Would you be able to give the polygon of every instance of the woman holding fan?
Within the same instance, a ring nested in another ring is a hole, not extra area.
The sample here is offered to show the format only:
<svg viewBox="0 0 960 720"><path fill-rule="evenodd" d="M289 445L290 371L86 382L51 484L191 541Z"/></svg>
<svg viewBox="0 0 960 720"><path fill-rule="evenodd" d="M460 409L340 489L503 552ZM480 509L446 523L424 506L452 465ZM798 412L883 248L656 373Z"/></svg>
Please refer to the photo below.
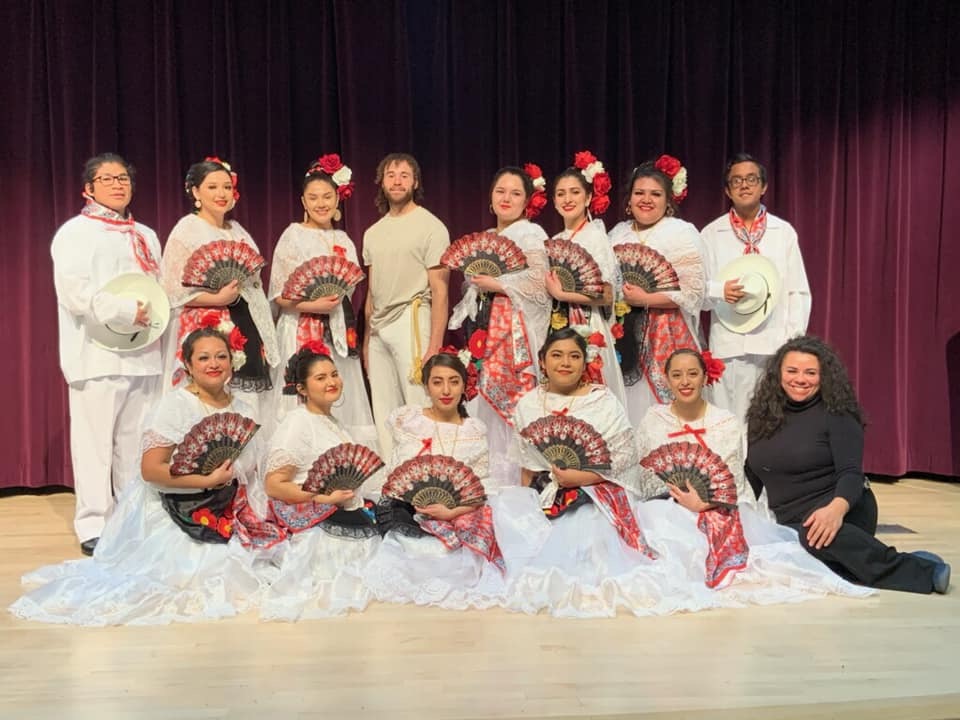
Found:
<svg viewBox="0 0 960 720"><path fill-rule="evenodd" d="M637 436L642 477L642 501L637 508L637 516L673 577L686 580L692 596L689 609L801 601L831 593L861 597L869 593L837 577L825 566L806 555L793 532L774 523L763 506L759 508L744 475L741 426L731 413L713 406L703 398L703 388L717 380L723 371L723 363L690 349L678 349L667 359L663 372L674 398L671 403L651 405L639 426Z"/></svg>
<svg viewBox="0 0 960 720"><path fill-rule="evenodd" d="M705 289L704 267L699 234L693 225L676 217L678 205L687 196L687 172L676 158L664 154L655 162L646 162L635 168L630 176L625 207L627 219L617 224L609 234L623 277L623 287L616 306L616 344L627 397L626 405L632 424L636 426L652 404L670 402L671 395L663 370L667 357L680 348L700 349L699 312Z"/></svg>
<svg viewBox="0 0 960 720"><path fill-rule="evenodd" d="M174 311L165 354L165 389L179 386L186 378L178 363L180 344L189 333L202 326L213 324L228 334L235 357L242 361L229 379L230 389L255 408L264 423L272 424L268 391L272 388L270 368L278 364L279 356L272 314L261 284L260 271L265 262L252 238L239 223L227 217L238 199L237 176L227 164L214 156L190 166L185 179L185 191L195 209L174 226L165 246L161 264L163 284Z"/></svg>
<svg viewBox="0 0 960 720"><path fill-rule="evenodd" d="M587 363L587 372L592 382L605 384L621 404L625 403L624 383L617 363L609 319L615 295L619 290L618 267L601 220L591 220L591 215L603 214L609 206L610 179L601 162L589 150L575 153L574 165L558 175L554 187L554 204L564 223L564 230L546 243L550 266L545 282L547 291L554 300L550 323L550 332L569 327L577 328L587 336L590 356Z"/></svg>
<svg viewBox="0 0 960 720"><path fill-rule="evenodd" d="M371 511L363 501L361 485L383 467L383 461L368 447L356 444L351 432L331 414L334 406L341 397L344 383L335 364L322 344L313 341L290 357L285 374L285 391L297 395L301 406L287 413L271 440L265 466L265 485L273 517L289 538L289 546L284 550L280 573L263 599L261 618L289 620L336 615L365 608L371 596L360 582L361 571L379 542Z"/></svg>
<svg viewBox="0 0 960 720"><path fill-rule="evenodd" d="M186 379L182 387L165 395L144 424L140 481L129 484L108 521L92 558L42 568L25 576L24 583L45 583L14 602L11 611L20 617L47 622L87 625L152 624L209 619L234 615L256 605L265 586L254 555L244 550L235 536L234 500L239 487L255 484L261 446L252 408L226 390L233 358L227 339L215 329L203 328L188 334L181 349Z"/></svg>
<svg viewBox="0 0 960 720"><path fill-rule="evenodd" d="M466 293L453 311L449 326L453 330L464 324L467 330L467 370L472 375L476 374L476 390L481 395L476 415L487 426L491 465L488 487L519 484L519 468L507 460L507 451L511 443L513 410L519 397L537 384L536 353L546 336L550 311L550 300L544 285L547 263L544 245L547 235L540 226L532 222L546 203L545 182L540 167L529 163L522 168L510 166L500 169L494 176L490 192L490 208L497 220L496 228L459 238L444 254L444 259L463 258L449 266L467 274ZM496 248L494 263L505 265L495 277L488 271L475 272L471 261L485 256L483 243L502 244L505 249ZM516 257L517 269L509 267L508 252Z"/></svg>
<svg viewBox="0 0 960 720"><path fill-rule="evenodd" d="M388 422L394 448L377 512L378 528L385 538L364 573L365 583L381 601L441 606L450 609L484 608L498 605L503 598L505 564L494 529L493 513L487 502L482 480L488 476L487 431L483 423L467 415L464 396L468 372L455 354L443 351L430 358L423 368L423 382L430 401L429 407L403 406L393 413Z"/></svg>
<svg viewBox="0 0 960 720"><path fill-rule="evenodd" d="M281 357L289 357L309 342L323 342L334 358L345 388L342 406L335 410L338 419L360 440L372 447L377 447L376 433L363 379L359 356L356 323L351 298L356 285L364 278L353 241L333 224L341 218L340 202L350 197L353 191L352 172L335 153L321 157L310 166L303 179L301 200L304 210L303 223L291 223L281 235L273 255L268 296L281 309L276 331ZM295 398L285 394L278 400L277 413L278 420L298 405ZM277 377L276 384L282 385L281 378Z"/></svg>
<svg viewBox="0 0 960 720"><path fill-rule="evenodd" d="M505 607L532 613L545 609L555 616L582 617L613 616L621 606L637 614L662 613L682 609L680 589L671 592L671 580L660 568L656 552L648 545L632 510L641 484L634 435L622 406L608 387L587 381L587 342L575 329L567 328L552 333L539 353L544 383L519 399L514 422L519 433L518 452L526 485L539 492L543 524L549 524L548 537L537 554L511 582Z"/></svg>

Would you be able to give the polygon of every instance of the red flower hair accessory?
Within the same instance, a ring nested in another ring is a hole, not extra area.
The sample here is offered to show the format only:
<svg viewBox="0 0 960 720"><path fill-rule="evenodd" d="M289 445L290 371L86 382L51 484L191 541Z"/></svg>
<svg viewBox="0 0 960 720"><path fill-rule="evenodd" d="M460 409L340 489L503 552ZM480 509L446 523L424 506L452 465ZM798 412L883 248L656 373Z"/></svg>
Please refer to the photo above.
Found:
<svg viewBox="0 0 960 720"><path fill-rule="evenodd" d="M302 346L301 345L300 351L308 350L315 355L325 355L329 357L332 357L329 347L321 340L315 339L309 341Z"/></svg>
<svg viewBox="0 0 960 720"><path fill-rule="evenodd" d="M215 163L223 167L227 171L230 176L233 187L233 198L235 202L239 200L240 196L238 188L238 174L232 170L230 164L222 160L216 156L208 156L204 158L204 162L210 162Z"/></svg>
<svg viewBox="0 0 960 720"><path fill-rule="evenodd" d="M705 384L708 386L712 385L720 379L725 369L725 363L721 360L713 357L709 350L704 350L701 354L706 370L705 372L706 378Z"/></svg>
<svg viewBox="0 0 960 720"><path fill-rule="evenodd" d="M347 200L353 195L354 185L352 178L352 170L343 162L338 154L327 154L319 157L306 172L305 177L322 172L330 177L337 189L339 200Z"/></svg>
<svg viewBox="0 0 960 720"><path fill-rule="evenodd" d="M681 203L687 196L688 192L687 187L687 170L677 158L666 154L662 154L653 165L671 179L673 200L677 204Z"/></svg>
<svg viewBox="0 0 960 720"><path fill-rule="evenodd" d="M525 211L526 218L531 219L537 217L548 202L547 196L545 191L546 183L542 170L538 165L531 163L526 163L523 167L523 171L532 181L534 191L528 201Z"/></svg>
<svg viewBox="0 0 960 720"><path fill-rule="evenodd" d="M588 210L594 215L601 215L610 207L609 193L612 188L612 182L602 163L592 152L585 150L574 154L574 165L581 173L586 181L592 188L592 199Z"/></svg>

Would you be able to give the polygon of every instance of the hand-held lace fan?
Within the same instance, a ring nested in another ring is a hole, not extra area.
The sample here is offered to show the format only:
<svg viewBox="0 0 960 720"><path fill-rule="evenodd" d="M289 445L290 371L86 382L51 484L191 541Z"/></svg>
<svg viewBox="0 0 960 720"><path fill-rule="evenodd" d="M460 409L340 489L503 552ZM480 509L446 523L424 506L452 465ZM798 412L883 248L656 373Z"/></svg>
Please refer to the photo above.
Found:
<svg viewBox="0 0 960 720"><path fill-rule="evenodd" d="M564 415L549 415L534 421L521 430L520 435L536 447L548 462L562 469L572 469L592 471L609 470L612 462L609 448L601 435L588 423L580 419Z"/></svg>
<svg viewBox="0 0 960 720"><path fill-rule="evenodd" d="M356 490L369 478L385 465L382 460L372 449L362 445L351 443L344 443L333 447L321 454L314 462L302 487L303 491L324 494L337 490Z"/></svg>
<svg viewBox="0 0 960 720"><path fill-rule="evenodd" d="M282 297L291 300L304 300L311 301L322 297L333 296L343 297L352 293L353 289L365 278L365 274L356 263L336 255L314 257L298 266L288 277L282 291Z"/></svg>
<svg viewBox="0 0 960 720"><path fill-rule="evenodd" d="M580 293L592 298L601 296L603 292L603 281L601 271L597 263L583 247L572 241L560 239L545 240L545 247L549 258L550 270L556 273L564 291Z"/></svg>
<svg viewBox="0 0 960 720"><path fill-rule="evenodd" d="M208 475L227 460L235 460L253 437L260 426L251 419L234 412L221 412L206 417L192 427L176 447L172 455L169 468L171 475L179 476L190 474Z"/></svg>
<svg viewBox="0 0 960 720"><path fill-rule="evenodd" d="M452 270L460 270L465 276L486 275L494 277L524 269L527 265L526 258L522 250L509 238L489 231L467 234L454 241L441 256L440 264Z"/></svg>
<svg viewBox="0 0 960 720"><path fill-rule="evenodd" d="M733 507L737 505L737 494L735 478L727 465L719 455L697 443L684 441L668 443L655 449L640 461L641 466L652 471L663 481L683 489L688 484L704 502Z"/></svg>
<svg viewBox="0 0 960 720"><path fill-rule="evenodd" d="M239 241L217 240L200 246L192 253L185 264L180 283L186 287L202 287L216 291L235 280L242 283L246 278L259 272L266 263L265 259L246 243Z"/></svg>
<svg viewBox="0 0 960 720"><path fill-rule="evenodd" d="M624 282L641 287L644 291L649 293L680 290L678 275L673 267L661 253L647 246L637 243L625 243L614 245L613 249L620 265Z"/></svg>
<svg viewBox="0 0 960 720"><path fill-rule="evenodd" d="M464 505L482 505L486 499L485 490L479 478L470 468L452 457L443 455L421 455L406 461L394 469L389 475L381 491L383 495L407 502L415 507L422 507L436 503L452 508Z"/></svg>

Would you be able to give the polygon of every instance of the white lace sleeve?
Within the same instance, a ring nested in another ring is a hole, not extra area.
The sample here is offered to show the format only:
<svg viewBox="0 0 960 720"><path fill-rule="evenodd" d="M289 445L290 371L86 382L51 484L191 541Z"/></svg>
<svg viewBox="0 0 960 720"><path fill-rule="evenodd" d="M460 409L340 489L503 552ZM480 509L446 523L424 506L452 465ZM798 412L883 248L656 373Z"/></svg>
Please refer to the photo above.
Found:
<svg viewBox="0 0 960 720"><path fill-rule="evenodd" d="M154 430L147 430L142 434L140 449L142 454L152 449L161 448L174 447L177 443L162 435L158 432Z"/></svg>
<svg viewBox="0 0 960 720"><path fill-rule="evenodd" d="M648 500L662 495L668 492L667 486L653 471L641 466L639 470L640 477L638 494L641 500ZM638 426L636 437L637 451L639 460L644 459L656 446L650 432L650 428L654 423L658 422L657 417L653 412L648 411Z"/></svg>
<svg viewBox="0 0 960 720"><path fill-rule="evenodd" d="M668 258L678 275L680 290L663 293L683 311L692 315L698 314L702 305L706 289L706 278L703 258L699 251L699 237L693 225L682 221L675 221L681 223L670 243L672 252Z"/></svg>
<svg viewBox="0 0 960 720"><path fill-rule="evenodd" d="M189 238L191 216L187 216L179 221L174 227L169 236L161 258L161 279L162 285L170 300L171 306L175 308L184 306L203 291L202 289L184 287L181 282L185 265L197 244Z"/></svg>
<svg viewBox="0 0 960 720"><path fill-rule="evenodd" d="M710 426L708 433L710 440L710 448L719 454L734 476L739 504L756 510L758 506L754 493L745 476L744 467L743 446L740 423L731 415Z"/></svg>
<svg viewBox="0 0 960 720"><path fill-rule="evenodd" d="M264 470L265 475L285 467L295 467L299 472L299 459L296 454L283 448L272 448L267 457Z"/></svg>
<svg viewBox="0 0 960 720"><path fill-rule="evenodd" d="M284 285L290 275L302 262L298 252L295 234L295 225L291 224L282 233L275 248L271 263L269 287L266 297L270 300L274 300L280 296Z"/></svg>

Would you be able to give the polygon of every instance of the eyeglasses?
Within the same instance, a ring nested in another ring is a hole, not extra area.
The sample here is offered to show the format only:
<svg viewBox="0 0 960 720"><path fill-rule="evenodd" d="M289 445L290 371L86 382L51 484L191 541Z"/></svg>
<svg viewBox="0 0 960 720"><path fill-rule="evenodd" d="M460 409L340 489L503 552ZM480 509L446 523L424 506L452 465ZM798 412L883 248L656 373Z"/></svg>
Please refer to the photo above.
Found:
<svg viewBox="0 0 960 720"><path fill-rule="evenodd" d="M738 188L744 185L748 187L754 187L760 183L760 177L754 173L746 176L733 176L729 178L728 185L733 188Z"/></svg>
<svg viewBox="0 0 960 720"><path fill-rule="evenodd" d="M127 174L115 175L117 176L109 175L102 175L94 178L93 182L100 182L103 186L108 187L112 186L116 182L123 187L131 184L131 176Z"/></svg>

